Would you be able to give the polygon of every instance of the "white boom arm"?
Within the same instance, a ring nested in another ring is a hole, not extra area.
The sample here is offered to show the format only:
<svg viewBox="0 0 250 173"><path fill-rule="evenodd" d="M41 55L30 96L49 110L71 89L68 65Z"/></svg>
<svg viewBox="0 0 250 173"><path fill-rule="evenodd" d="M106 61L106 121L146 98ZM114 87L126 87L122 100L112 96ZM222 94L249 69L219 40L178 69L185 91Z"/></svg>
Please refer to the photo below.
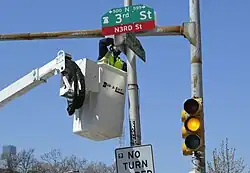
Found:
<svg viewBox="0 0 250 173"><path fill-rule="evenodd" d="M67 57L71 57L72 56L66 53L62 50L61 50L57 53L57 57L53 60L41 67L33 70L29 73L7 87L0 91L0 108L2 107L12 100L16 98L21 96L40 84L44 83L49 78L60 73L65 70L65 58Z"/></svg>

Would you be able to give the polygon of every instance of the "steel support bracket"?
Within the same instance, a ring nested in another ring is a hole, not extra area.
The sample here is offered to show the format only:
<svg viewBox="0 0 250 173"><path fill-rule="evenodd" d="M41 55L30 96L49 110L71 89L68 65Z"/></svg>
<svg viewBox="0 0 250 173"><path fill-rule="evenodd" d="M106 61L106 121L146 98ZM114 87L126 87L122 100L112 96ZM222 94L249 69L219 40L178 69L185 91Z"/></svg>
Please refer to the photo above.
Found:
<svg viewBox="0 0 250 173"><path fill-rule="evenodd" d="M196 46L196 23L194 22L184 22L183 25L184 30L183 33L184 37L187 38L191 45L192 44L194 46Z"/></svg>
<svg viewBox="0 0 250 173"><path fill-rule="evenodd" d="M115 35L114 38L114 45L122 52L126 55L125 42L125 40L126 34L118 34L120 35Z"/></svg>

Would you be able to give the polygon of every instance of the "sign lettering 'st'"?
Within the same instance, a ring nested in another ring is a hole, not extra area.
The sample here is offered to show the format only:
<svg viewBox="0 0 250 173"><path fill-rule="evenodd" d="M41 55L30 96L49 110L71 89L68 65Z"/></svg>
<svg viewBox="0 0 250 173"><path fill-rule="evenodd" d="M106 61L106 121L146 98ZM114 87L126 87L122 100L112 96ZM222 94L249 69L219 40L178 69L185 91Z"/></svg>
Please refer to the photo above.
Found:
<svg viewBox="0 0 250 173"><path fill-rule="evenodd" d="M148 11L147 14L148 14L148 18L151 19L152 19L152 15L151 17L152 12L150 11Z"/></svg>
<svg viewBox="0 0 250 173"><path fill-rule="evenodd" d="M140 20L145 20L147 17L146 13L145 15L146 11L141 11L140 14L141 18L140 16Z"/></svg>
<svg viewBox="0 0 250 173"><path fill-rule="evenodd" d="M140 14L141 18L140 16L140 20L144 20L149 19L151 20L152 18L152 14L151 16L152 12L150 11L145 12L147 11L141 11Z"/></svg>

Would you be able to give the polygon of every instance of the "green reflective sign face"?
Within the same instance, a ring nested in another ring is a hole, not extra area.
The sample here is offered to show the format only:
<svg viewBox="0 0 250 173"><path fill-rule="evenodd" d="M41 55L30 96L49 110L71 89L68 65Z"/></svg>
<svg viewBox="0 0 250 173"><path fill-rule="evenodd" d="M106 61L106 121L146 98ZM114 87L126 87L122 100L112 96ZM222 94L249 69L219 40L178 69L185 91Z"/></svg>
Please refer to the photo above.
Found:
<svg viewBox="0 0 250 173"><path fill-rule="evenodd" d="M138 5L136 5L119 8L114 8L109 11L102 16L102 27L116 26L117 25L133 23L145 22L155 20L155 16L154 11L153 9L147 6L140 4Z"/></svg>

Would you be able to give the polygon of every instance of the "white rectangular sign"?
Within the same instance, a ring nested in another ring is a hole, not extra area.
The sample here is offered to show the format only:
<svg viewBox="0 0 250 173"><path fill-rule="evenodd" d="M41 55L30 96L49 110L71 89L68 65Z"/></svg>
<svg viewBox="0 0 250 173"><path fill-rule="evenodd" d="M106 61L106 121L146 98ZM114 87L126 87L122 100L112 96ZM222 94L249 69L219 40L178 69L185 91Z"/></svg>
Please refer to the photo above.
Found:
<svg viewBox="0 0 250 173"><path fill-rule="evenodd" d="M116 163L117 173L155 173L154 166L153 153L151 144L147 145L145 145L130 147L121 148L117 148L115 151Z"/></svg>

